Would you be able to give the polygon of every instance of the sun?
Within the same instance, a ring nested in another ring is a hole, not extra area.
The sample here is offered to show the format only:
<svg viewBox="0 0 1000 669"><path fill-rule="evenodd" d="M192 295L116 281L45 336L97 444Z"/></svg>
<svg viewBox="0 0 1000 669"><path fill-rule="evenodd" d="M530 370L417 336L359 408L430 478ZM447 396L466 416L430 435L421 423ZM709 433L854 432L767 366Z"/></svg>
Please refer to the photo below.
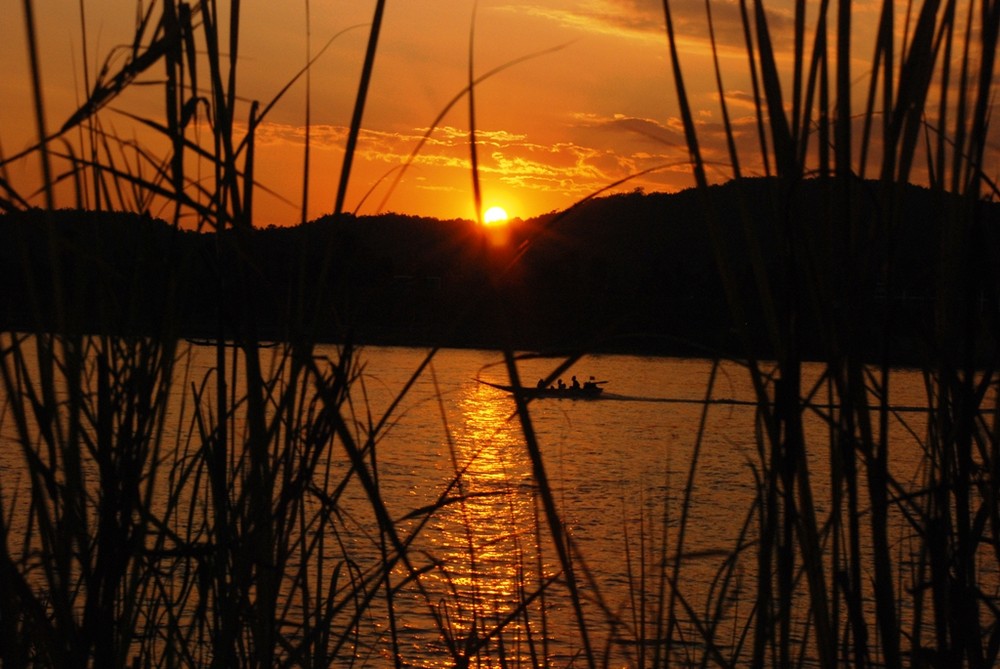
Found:
<svg viewBox="0 0 1000 669"><path fill-rule="evenodd" d="M492 206L483 213L483 221L485 225L501 225L507 222L509 217L505 209L499 206Z"/></svg>

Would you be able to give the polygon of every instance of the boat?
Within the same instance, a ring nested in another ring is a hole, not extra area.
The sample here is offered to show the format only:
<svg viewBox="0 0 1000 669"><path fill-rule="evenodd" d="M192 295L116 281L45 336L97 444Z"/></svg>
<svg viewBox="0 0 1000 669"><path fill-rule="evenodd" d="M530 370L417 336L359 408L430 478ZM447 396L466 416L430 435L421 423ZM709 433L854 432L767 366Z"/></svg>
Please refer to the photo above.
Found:
<svg viewBox="0 0 1000 669"><path fill-rule="evenodd" d="M588 381L577 387L572 386L558 387L548 386L544 387L514 386L478 380L480 383L502 391L528 398L595 399L601 395L604 389L600 385L608 381Z"/></svg>
<svg viewBox="0 0 1000 669"><path fill-rule="evenodd" d="M222 347L233 348L243 346L241 342L233 340L222 340L206 338L202 338L186 337L185 340L190 344L197 346L217 347L221 342ZM256 343L258 348L272 348L277 346L279 342L275 341L260 341Z"/></svg>

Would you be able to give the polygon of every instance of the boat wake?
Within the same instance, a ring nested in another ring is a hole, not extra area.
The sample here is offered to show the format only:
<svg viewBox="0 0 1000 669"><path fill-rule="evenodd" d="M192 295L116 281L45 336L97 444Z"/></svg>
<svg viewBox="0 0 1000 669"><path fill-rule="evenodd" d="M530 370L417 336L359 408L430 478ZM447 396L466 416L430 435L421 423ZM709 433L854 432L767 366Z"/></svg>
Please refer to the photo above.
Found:
<svg viewBox="0 0 1000 669"><path fill-rule="evenodd" d="M626 395L604 392L598 399L605 401L618 401L641 402L673 404L696 404L700 405L707 404L737 406L756 406L757 402L750 400L741 400L725 398L709 399L653 397Z"/></svg>

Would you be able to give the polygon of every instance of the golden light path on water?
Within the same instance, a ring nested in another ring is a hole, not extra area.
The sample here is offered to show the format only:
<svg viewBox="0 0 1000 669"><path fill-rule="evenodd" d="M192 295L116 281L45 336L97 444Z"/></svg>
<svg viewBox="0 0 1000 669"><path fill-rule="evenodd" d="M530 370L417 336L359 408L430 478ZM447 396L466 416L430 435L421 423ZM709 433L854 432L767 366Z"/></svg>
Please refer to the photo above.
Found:
<svg viewBox="0 0 1000 669"><path fill-rule="evenodd" d="M528 624L521 614L540 587L537 519L530 468L518 420L512 416L513 403L502 392L469 384L462 389L456 403L460 411L460 424L453 425L449 456L458 475L457 492L460 501L442 509L433 542L437 557L442 558L442 568L430 573L430 580L450 594L438 602L438 613L446 623L446 635L484 666L501 666L505 660L524 662L530 657ZM444 666L453 662L443 656Z"/></svg>
<svg viewBox="0 0 1000 669"><path fill-rule="evenodd" d="M479 362L495 364L496 357L483 352L447 352L434 362L441 391L428 392L436 417L447 416L446 436L431 454L425 436L394 457L406 458L410 484L421 489L426 500L456 471L462 484L451 493L461 501L439 508L422 539L439 566L420 579L432 595L405 612L408 647L401 652L412 667L451 667L462 654L476 667L577 666L582 643L547 526L538 509L537 491L521 428L509 395L470 381ZM583 578L583 612L594 649L613 666L640 666L643 652L652 653L659 632L655 625L656 607L668 590L659 588L656 571L677 542L677 520L703 408L699 403L711 365L706 361L605 357L585 360L587 370L616 380L607 402L554 401L531 403L530 411L560 515L572 539L595 582ZM753 477L747 473L756 449L753 406L724 405L711 409L691 491L690 525L678 590L688 601L707 607L718 582L719 566L730 552L753 503ZM717 643L737 644L753 604L754 563L750 556L736 566L725 600L718 603L727 613L718 620ZM720 371L718 397L750 398L740 369ZM696 637L693 620L708 615L708 609L679 609L675 613L679 638ZM810 452L810 467L822 483L826 469L822 448ZM809 419L809 440L821 443L828 429L820 419ZM415 411L406 418L425 427L433 421ZM542 595L525 604L548 577L556 577ZM414 481L434 466L436 484ZM912 461L903 456L899 475L907 481ZM419 618L430 603L438 624ZM528 367L522 378L536 378L547 370ZM896 384L896 391L921 391L919 384ZM660 403L655 398L689 398L691 403ZM698 652L681 641L675 653ZM919 397L899 397L904 405L916 404ZM917 455L900 447L897 456ZM489 380L505 382L495 371Z"/></svg>

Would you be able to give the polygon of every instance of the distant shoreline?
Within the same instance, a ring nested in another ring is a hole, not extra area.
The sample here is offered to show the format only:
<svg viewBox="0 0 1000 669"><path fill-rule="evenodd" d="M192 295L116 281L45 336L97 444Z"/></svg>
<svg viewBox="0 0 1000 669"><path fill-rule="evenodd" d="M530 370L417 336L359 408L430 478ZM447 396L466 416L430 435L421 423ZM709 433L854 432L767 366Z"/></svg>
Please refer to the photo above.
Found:
<svg viewBox="0 0 1000 669"><path fill-rule="evenodd" d="M172 337L213 339L220 332L268 341L289 339L291 332L308 332L316 342L352 341L383 345L617 353L666 357L776 358L775 325L767 322L768 310L781 309L781 300L814 300L814 306L799 305L794 334L797 353L814 360L848 354L897 365L932 366L931 336L937 316L935 266L948 195L908 186L900 213L907 234L892 236L893 248L879 250L892 260L891 282L878 275L853 277L851 302L858 313L840 313L829 307L839 299L836 277L851 268L830 269L832 281L824 286L785 286L781 233L769 212L775 180L746 179L710 188L723 239L713 238L704 223L703 199L693 190L670 195L634 193L597 198L565 211L511 224L506 246L492 246L475 223L396 215L320 219L294 228L267 228L220 235L182 231L147 215L69 210L16 212L0 216L0 324L6 330L165 334ZM868 323L850 351L839 350L841 342L828 340L829 316ZM807 203L826 194L829 183L814 179L797 185L805 220L787 220L784 225L814 226ZM1000 205L981 204L985 247L1000 246ZM858 224L872 225L878 211L866 209L873 185L858 183ZM743 320L736 329L729 303L735 294ZM728 286L716 266L719 253L727 256ZM747 251L747 234L752 236L760 258L755 265ZM761 282L769 282L771 305L761 304Z"/></svg>

